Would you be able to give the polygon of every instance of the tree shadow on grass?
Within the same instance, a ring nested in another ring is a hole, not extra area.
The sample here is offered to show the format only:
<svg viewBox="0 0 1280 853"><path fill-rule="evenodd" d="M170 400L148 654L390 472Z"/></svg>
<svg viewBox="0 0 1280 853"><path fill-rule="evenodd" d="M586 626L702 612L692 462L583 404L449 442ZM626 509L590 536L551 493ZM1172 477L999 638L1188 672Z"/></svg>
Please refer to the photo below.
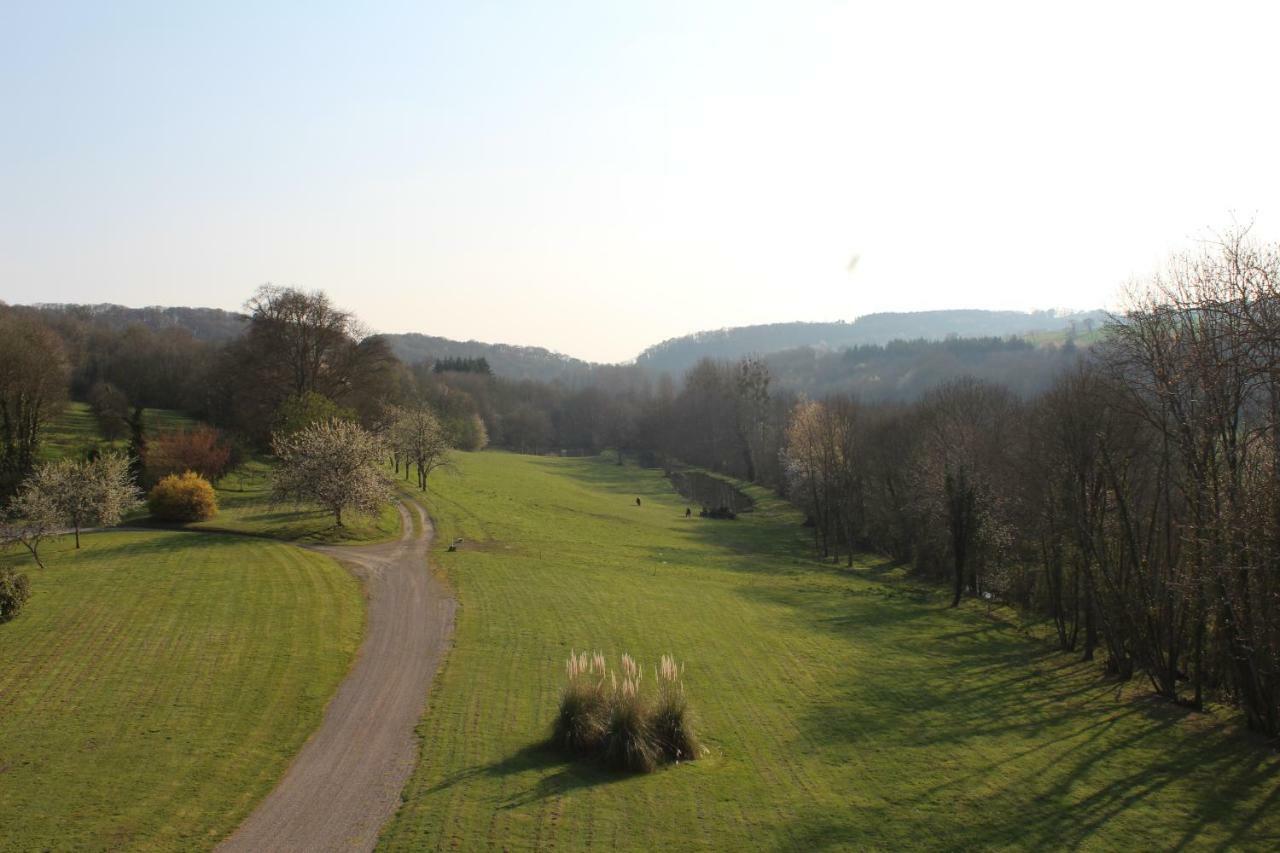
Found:
<svg viewBox="0 0 1280 853"><path fill-rule="evenodd" d="M457 785L474 779L513 778L528 775L532 777L532 784L521 788L504 799L499 807L504 810L519 808L548 798L570 794L576 791L609 785L629 779L631 775L606 768L588 759L572 759L547 742L537 742L528 745L505 757L488 764L470 767L449 776L424 791L427 795L445 791Z"/></svg>
<svg viewBox="0 0 1280 853"><path fill-rule="evenodd" d="M847 682L816 696L797 721L808 742L826 744L839 755L889 751L898 755L904 776L912 766L919 775L899 787L898 777L885 777L881 791L893 804L890 820L916 824L911 836L950 848L1059 848L1093 844L1114 845L1136 831L1156 845L1272 848L1280 829L1280 760L1261 741L1242 732L1234 715L1198 714L1145 693L1139 681L1123 686L1104 676L1099 667L1030 638L1014 624L989 618L973 607L950 612L933 596L897 595L891 581L873 581L854 595L784 584L747 586L742 593L787 607L794 619L843 638L856 652ZM790 828L811 847L869 842L866 814L807 816ZM981 821L973 819L975 791L984 798Z"/></svg>
<svg viewBox="0 0 1280 853"><path fill-rule="evenodd" d="M82 552L87 556L106 556L123 553L146 555L161 553L173 555L187 549L199 549L203 551L245 547L246 534L229 531L225 533L215 531L191 530L182 527L168 526L142 527L132 525L127 528L82 534ZM75 554L74 548L69 547L57 550ZM141 534L147 534L144 539L137 536ZM69 533L65 538L71 542Z"/></svg>

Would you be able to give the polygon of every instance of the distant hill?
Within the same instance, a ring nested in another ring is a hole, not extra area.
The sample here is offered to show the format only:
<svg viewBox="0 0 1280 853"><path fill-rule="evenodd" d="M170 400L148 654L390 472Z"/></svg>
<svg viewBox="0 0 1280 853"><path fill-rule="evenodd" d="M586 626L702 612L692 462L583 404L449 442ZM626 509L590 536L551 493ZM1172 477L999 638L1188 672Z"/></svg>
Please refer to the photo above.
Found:
<svg viewBox="0 0 1280 853"><path fill-rule="evenodd" d="M750 354L769 356L792 375L790 384L845 385L830 378L801 380L801 365L813 359L827 371L843 372L845 361L823 357L850 349L899 341L1022 337L1039 344L1064 342L1074 328L1076 341L1087 343L1107 319L1103 311L1072 313L963 310L869 314L851 322L790 322L706 331L664 341L645 350L636 360L636 366L653 375L667 372L677 379L701 358L734 359ZM383 335L399 358L409 365L449 358L485 358L496 375L512 379L590 381L613 375L603 366L540 347L455 340L417 333ZM155 306L134 308L113 304L37 304L28 307L46 314L92 322L120 329L139 324L157 330L184 329L197 339L219 344L243 333L249 318L245 314L213 308Z"/></svg>
<svg viewBox="0 0 1280 853"><path fill-rule="evenodd" d="M951 337L963 338L1025 336L1064 332L1074 326L1081 335L1106 322L1106 312L1094 311L1077 313L996 311L966 309L868 314L852 322L793 322L750 326L700 332L668 340L648 348L637 357L636 363L656 373L667 372L677 376L703 358L734 359L750 354L764 355L801 348L832 351L867 345L882 345L897 340L941 340Z"/></svg>
<svg viewBox="0 0 1280 853"><path fill-rule="evenodd" d="M77 304L38 303L28 306L42 313L74 318L101 324L113 329L124 329L138 324L158 331L173 328L185 329L196 339L215 343L233 339L243 332L248 321L247 315L215 308L154 306L135 308L107 303L90 305Z"/></svg>
<svg viewBox="0 0 1280 853"><path fill-rule="evenodd" d="M495 374L508 378L549 381L589 375L598 365L542 348L471 341L459 341L416 333L383 335L399 358L407 364L450 358L485 358ZM187 330L195 339L220 344L239 336L245 329L249 319L246 314L213 308L149 306L137 308L108 303L90 304L36 303L25 307L47 315L52 319L63 318L99 324L115 330L140 325L156 330L176 328Z"/></svg>
<svg viewBox="0 0 1280 853"><path fill-rule="evenodd" d="M397 356L408 365L426 361L434 362L445 358L486 359L494 374L507 378L550 381L589 375L598 365L540 347L485 343L473 340L464 342L416 333L382 335Z"/></svg>

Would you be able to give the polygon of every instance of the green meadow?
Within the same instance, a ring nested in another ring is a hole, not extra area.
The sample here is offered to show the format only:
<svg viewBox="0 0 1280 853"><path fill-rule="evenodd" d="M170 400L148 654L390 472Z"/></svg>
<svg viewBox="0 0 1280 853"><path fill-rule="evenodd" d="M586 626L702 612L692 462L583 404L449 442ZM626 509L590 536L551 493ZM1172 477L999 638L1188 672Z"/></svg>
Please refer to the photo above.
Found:
<svg viewBox="0 0 1280 853"><path fill-rule="evenodd" d="M551 459L490 452L458 455L458 474L433 477L429 503L439 531L433 557L460 599L455 641L420 727L421 762L381 843L388 850L554 847L564 849L1063 848L1213 848L1274 849L1280 842L1280 764L1273 750L1246 736L1229 713L1192 714L1105 679L1096 667L1057 652L1010 614L976 604L949 611L945 595L869 558L851 570L815 562L797 513L757 489L758 509L733 522L683 518L685 505L659 473L596 459ZM545 747L570 649L602 650L612 662L628 651L650 669L665 651L686 664L685 684L709 752L700 760L640 777L565 760ZM464 542L454 554L444 549L457 536Z"/></svg>
<svg viewBox="0 0 1280 853"><path fill-rule="evenodd" d="M127 437L109 441L102 435L96 418L86 402L67 402L43 435L39 454L41 461L69 456L82 456L91 450L108 448L123 450L128 446ZM143 424L148 433L164 432L197 426L197 421L179 412L163 409L143 409Z"/></svg>
<svg viewBox="0 0 1280 853"><path fill-rule="evenodd" d="M172 532L113 532L89 534L78 552L66 538L45 546L47 569L37 569L23 553L9 552L0 559L22 563L34 589L25 610L0 632L0 849L179 850L206 848L231 831L276 782L298 749L320 722L327 701L351 664L362 632L365 608L359 583L332 559L288 545L243 537Z"/></svg>
<svg viewBox="0 0 1280 853"><path fill-rule="evenodd" d="M370 542L398 536L401 518L392 505L376 517L352 516L340 530L322 510L270 504L268 465L254 459L218 483L219 514L192 533L171 529L91 533L77 552L67 536L43 545L44 571L17 548L0 555L29 576L33 595L22 613L0 633L0 849L183 849L208 847L232 831L279 779L294 755L319 724L324 708L354 658L363 631L364 595L356 579L331 559L267 538L299 542ZM87 404L70 403L50 428L41 458L83 454L93 447L125 447L128 442L105 440ZM145 410L146 423L152 431L194 426L197 422L171 411ZM145 508L131 515L131 524L148 523Z"/></svg>
<svg viewBox="0 0 1280 853"><path fill-rule="evenodd" d="M393 504L387 504L377 516L348 513L341 528L335 526L332 515L324 510L289 504L273 504L270 495L270 466L260 459L249 461L222 478L216 485L216 495L219 509L214 519L189 525L193 529L225 531L311 544L369 543L394 539L401 531L400 515Z"/></svg>

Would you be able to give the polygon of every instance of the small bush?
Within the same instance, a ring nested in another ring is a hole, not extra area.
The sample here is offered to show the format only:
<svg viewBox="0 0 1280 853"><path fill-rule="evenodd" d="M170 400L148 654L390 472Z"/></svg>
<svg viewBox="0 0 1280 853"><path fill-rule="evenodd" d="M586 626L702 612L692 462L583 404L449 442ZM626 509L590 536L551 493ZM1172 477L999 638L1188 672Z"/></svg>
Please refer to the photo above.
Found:
<svg viewBox="0 0 1280 853"><path fill-rule="evenodd" d="M0 623L5 623L16 617L30 596L30 587L27 575L19 573L11 567L0 567Z"/></svg>
<svg viewBox="0 0 1280 853"><path fill-rule="evenodd" d="M210 483L195 472L187 471L180 475L171 474L164 477L152 488L148 498L150 513L155 518L167 521L199 521L211 518L217 513L216 496Z"/></svg>
<svg viewBox="0 0 1280 853"><path fill-rule="evenodd" d="M673 659L664 655L658 672L656 698L651 698L643 688L642 671L630 655L623 655L620 681L615 673L608 672L602 654L571 654L566 666L568 681L562 695L559 712L553 724L553 743L573 756L596 756L612 767L635 772L650 772L666 761L677 762L696 759L699 750L678 669Z"/></svg>

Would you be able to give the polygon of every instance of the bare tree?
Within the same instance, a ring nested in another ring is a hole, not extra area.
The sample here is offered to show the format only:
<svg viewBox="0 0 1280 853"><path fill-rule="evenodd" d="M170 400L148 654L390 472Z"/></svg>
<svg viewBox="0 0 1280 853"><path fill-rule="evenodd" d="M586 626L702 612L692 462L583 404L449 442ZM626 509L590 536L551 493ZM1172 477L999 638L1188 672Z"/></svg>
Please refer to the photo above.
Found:
<svg viewBox="0 0 1280 853"><path fill-rule="evenodd" d="M319 395L342 407L353 407L360 418L367 421L376 415L384 400L397 392L401 368L383 337L369 335L351 313L338 309L323 292L265 285L245 304L251 315L247 334L224 350L216 374L222 384L228 417L245 431L262 439L274 428L273 419L282 403L289 399Z"/></svg>
<svg viewBox="0 0 1280 853"><path fill-rule="evenodd" d="M67 392L69 366L61 343L56 334L36 318L0 308L0 497L11 495L33 467L44 427L56 413Z"/></svg>

